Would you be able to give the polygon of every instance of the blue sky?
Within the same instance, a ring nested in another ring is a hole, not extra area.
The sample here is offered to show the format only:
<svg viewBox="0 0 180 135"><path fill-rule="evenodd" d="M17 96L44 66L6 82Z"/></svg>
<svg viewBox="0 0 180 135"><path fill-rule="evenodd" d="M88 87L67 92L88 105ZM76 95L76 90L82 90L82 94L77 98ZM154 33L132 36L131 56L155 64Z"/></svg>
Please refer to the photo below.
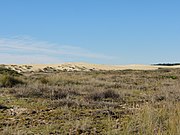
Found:
<svg viewBox="0 0 180 135"><path fill-rule="evenodd" d="M163 62L180 62L180 7L180 0L28 0L0 0L0 63L50 63L73 62L84 62L106 64L149 64Z"/></svg>

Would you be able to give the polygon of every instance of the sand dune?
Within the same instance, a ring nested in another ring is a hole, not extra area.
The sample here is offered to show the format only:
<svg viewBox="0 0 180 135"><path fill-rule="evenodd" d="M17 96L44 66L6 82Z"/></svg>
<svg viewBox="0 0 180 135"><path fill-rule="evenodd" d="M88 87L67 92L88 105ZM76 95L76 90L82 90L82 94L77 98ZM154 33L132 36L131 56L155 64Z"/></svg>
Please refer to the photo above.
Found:
<svg viewBox="0 0 180 135"><path fill-rule="evenodd" d="M80 63L65 63L61 64L24 64L2 65L1 63L1 66L15 70L19 72L33 72L40 71L47 72L60 70L59 71L67 70L65 71L82 71L103 70L129 70L127 69L136 70L155 70L161 68L180 68L180 66L160 66L144 65L140 65L136 64L132 65L106 65L98 64Z"/></svg>

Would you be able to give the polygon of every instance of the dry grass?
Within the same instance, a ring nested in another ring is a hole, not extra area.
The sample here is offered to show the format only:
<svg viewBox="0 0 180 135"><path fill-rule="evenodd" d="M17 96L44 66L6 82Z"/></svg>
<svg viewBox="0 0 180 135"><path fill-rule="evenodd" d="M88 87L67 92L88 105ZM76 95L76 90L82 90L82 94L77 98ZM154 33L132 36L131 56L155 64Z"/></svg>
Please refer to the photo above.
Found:
<svg viewBox="0 0 180 135"><path fill-rule="evenodd" d="M102 71L82 72L36 73L25 73L21 76L15 77L12 75L8 75L22 81L24 84L13 85L10 87L6 85L0 88L1 93L0 104L0 112L0 134L67 134L71 135L86 134L98 134L102 135L107 134L117 135L121 134L128 135L134 134L141 135L180 135L180 128L179 130L180 121L180 69L161 69L153 71L137 71L133 70L117 71ZM4 73L4 71L0 76L2 80Z"/></svg>

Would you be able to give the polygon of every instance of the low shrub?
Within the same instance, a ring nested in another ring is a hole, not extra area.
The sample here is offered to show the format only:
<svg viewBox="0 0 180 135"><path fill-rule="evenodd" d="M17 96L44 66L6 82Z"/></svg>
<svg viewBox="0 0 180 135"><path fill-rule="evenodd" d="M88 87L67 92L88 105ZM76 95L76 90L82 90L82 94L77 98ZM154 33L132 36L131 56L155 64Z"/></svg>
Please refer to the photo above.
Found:
<svg viewBox="0 0 180 135"><path fill-rule="evenodd" d="M65 89L62 89L57 87L45 85L39 84L35 84L33 85L25 85L20 87L16 87L12 93L15 94L16 97L27 97L42 98L56 100L66 98L70 92Z"/></svg>
<svg viewBox="0 0 180 135"><path fill-rule="evenodd" d="M104 94L101 92L94 92L90 94L88 98L94 100L95 101L100 100L104 98Z"/></svg>
<svg viewBox="0 0 180 135"><path fill-rule="evenodd" d="M97 91L90 94L89 97L91 99L96 100L94 101L101 100L104 98L105 99L109 98L116 99L120 97L120 95L115 91L111 89L109 90L101 91Z"/></svg>
<svg viewBox="0 0 180 135"><path fill-rule="evenodd" d="M43 78L39 78L39 81L43 84L48 84L49 82L49 80L45 77L41 77Z"/></svg>
<svg viewBox="0 0 180 135"><path fill-rule="evenodd" d="M0 86L3 87L12 87L19 84L22 84L23 82L16 78L12 76L8 75L3 75L2 77L1 75L0 82Z"/></svg>
<svg viewBox="0 0 180 135"><path fill-rule="evenodd" d="M113 90L109 89L111 90L107 90L103 92L104 98L119 98L119 94Z"/></svg>
<svg viewBox="0 0 180 135"><path fill-rule="evenodd" d="M68 96L68 92L66 90L60 89L55 89L51 96L51 99L55 100L60 99L66 98Z"/></svg>
<svg viewBox="0 0 180 135"><path fill-rule="evenodd" d="M6 75L17 76L21 75L21 74L14 70L9 69L2 67L0 67L0 74Z"/></svg>

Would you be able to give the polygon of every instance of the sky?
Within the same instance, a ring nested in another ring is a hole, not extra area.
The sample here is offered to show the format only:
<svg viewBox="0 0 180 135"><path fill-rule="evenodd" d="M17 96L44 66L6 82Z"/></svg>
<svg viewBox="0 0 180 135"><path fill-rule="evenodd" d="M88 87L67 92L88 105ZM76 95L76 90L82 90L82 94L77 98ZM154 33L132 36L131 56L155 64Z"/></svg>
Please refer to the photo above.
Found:
<svg viewBox="0 0 180 135"><path fill-rule="evenodd" d="M166 63L171 63L180 62L180 7L180 0L0 0L0 63L7 64L33 64L37 63L42 64L72 62L84 62L102 64L113 64L117 65L132 64L143 64Z"/></svg>

